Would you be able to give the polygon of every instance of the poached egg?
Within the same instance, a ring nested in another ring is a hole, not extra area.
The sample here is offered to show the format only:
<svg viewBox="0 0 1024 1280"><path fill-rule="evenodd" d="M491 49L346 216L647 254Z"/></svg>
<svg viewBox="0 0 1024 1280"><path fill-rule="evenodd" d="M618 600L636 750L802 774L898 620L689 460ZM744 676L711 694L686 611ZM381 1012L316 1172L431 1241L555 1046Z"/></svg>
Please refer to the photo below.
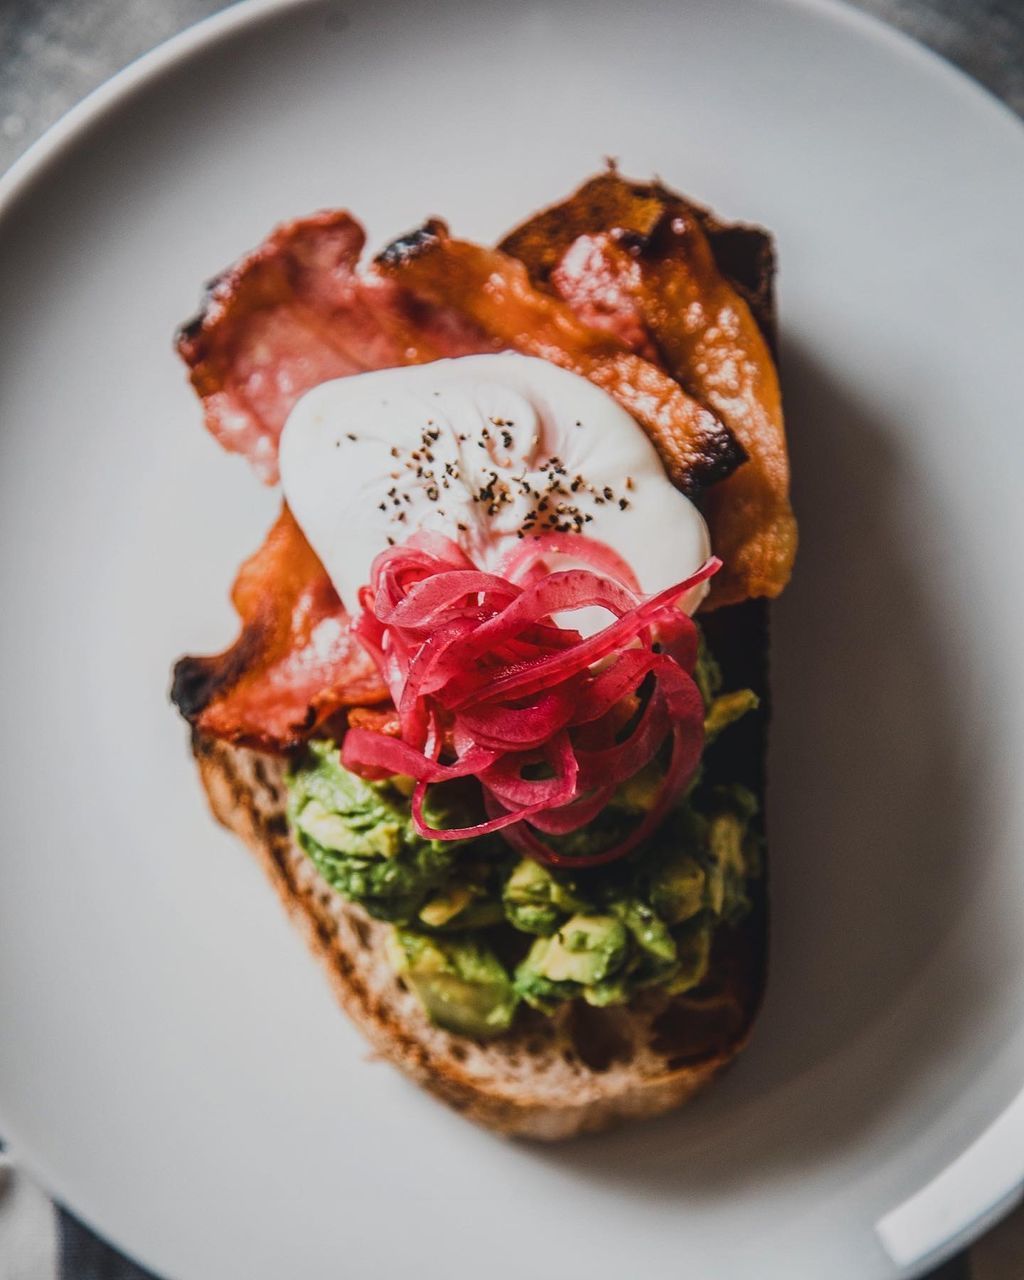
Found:
<svg viewBox="0 0 1024 1280"><path fill-rule="evenodd" d="M578 533L605 542L629 563L645 593L660 591L696 571L711 553L707 526L694 504L671 484L656 451L643 429L610 395L581 376L534 357L507 353L469 356L343 377L312 388L296 403L279 442L283 495L349 612L358 612L358 589L369 581L372 562L380 552L422 529L446 535L484 570L499 571L503 557L526 537L552 531ZM707 589L703 586L691 592L682 605L691 613Z"/></svg>

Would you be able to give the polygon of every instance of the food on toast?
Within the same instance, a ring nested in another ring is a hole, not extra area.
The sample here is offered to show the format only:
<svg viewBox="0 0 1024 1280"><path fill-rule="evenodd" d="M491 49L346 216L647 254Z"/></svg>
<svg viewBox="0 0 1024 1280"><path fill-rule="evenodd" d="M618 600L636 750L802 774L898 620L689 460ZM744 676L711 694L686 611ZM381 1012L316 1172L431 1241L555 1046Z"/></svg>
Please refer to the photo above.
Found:
<svg viewBox="0 0 1024 1280"><path fill-rule="evenodd" d="M764 756L767 715L767 603L787 582L796 546L774 347L771 240L758 229L727 225L661 186L630 183L611 170L509 234L496 250L458 240L435 218L361 267L363 233L349 213L323 213L287 224L213 284L201 315L178 335L211 432L284 490L282 512L263 547L243 566L232 593L242 630L225 653L178 662L171 696L193 728L193 751L215 815L252 848L325 966L341 1002L379 1051L470 1118L509 1133L552 1139L678 1105L728 1063L747 1039L765 979Z"/></svg>

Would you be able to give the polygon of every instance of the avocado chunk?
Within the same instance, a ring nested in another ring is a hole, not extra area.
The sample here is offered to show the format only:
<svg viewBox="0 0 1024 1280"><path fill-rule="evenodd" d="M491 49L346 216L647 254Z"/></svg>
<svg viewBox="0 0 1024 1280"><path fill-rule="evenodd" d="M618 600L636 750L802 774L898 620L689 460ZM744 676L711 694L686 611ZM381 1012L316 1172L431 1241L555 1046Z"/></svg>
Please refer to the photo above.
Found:
<svg viewBox="0 0 1024 1280"><path fill-rule="evenodd" d="M675 925L697 914L706 904L706 888L707 874L695 857L688 853L679 853L662 862L651 877L650 892L650 904L659 917L669 925Z"/></svg>
<svg viewBox="0 0 1024 1280"><path fill-rule="evenodd" d="M430 928L463 930L488 927L502 922L504 915L501 903L489 893L487 886L460 881L452 881L430 897L418 913L419 920Z"/></svg>
<svg viewBox="0 0 1024 1280"><path fill-rule="evenodd" d="M509 923L521 931L534 934L547 935L554 933L563 919L575 912L587 910L587 905L577 894L572 884L556 878L549 869L530 859L524 859L516 866L504 887L503 894L504 911Z"/></svg>
<svg viewBox="0 0 1024 1280"><path fill-rule="evenodd" d="M726 728L760 705L758 697L751 689L745 688L715 697L707 710L704 723L705 741L710 742Z"/></svg>
<svg viewBox="0 0 1024 1280"><path fill-rule="evenodd" d="M426 841L413 827L408 799L392 782L367 782L343 768L336 744L325 740L311 742L306 757L288 778L289 795L288 816L297 841L332 888L361 905L375 918L402 923L411 921L432 893L447 885L458 856L471 842ZM460 825L473 821L472 802L478 798L469 788L446 784L428 791L427 810L429 820Z"/></svg>
<svg viewBox="0 0 1024 1280"><path fill-rule="evenodd" d="M676 945L668 926L648 904L636 898L630 898L613 903L613 911L626 927L632 939L643 954L643 958L660 968L672 964L676 958Z"/></svg>
<svg viewBox="0 0 1024 1280"><path fill-rule="evenodd" d="M698 653L693 678L701 694L705 707L709 707L721 688L723 679L720 666L707 645L702 631L698 629Z"/></svg>
<svg viewBox="0 0 1024 1280"><path fill-rule="evenodd" d="M735 786L720 794L719 802L723 807L711 817L708 829L708 852L711 864L708 874L707 904L714 913L726 920L734 920L744 913L749 904L745 883L755 869L753 865L753 841L749 832L750 821L757 808L756 798L744 788Z"/></svg>
<svg viewBox="0 0 1024 1280"><path fill-rule="evenodd" d="M420 921L432 928L442 928L464 913L471 904L474 896L470 888L465 885L455 884L442 891L432 895L418 913Z"/></svg>
<svg viewBox="0 0 1024 1280"><path fill-rule="evenodd" d="M568 982L584 985L599 982L621 965L626 955L628 942L626 928L612 915L572 916L553 936L537 939L523 964L549 982L558 983Z"/></svg>
<svg viewBox="0 0 1024 1280"><path fill-rule="evenodd" d="M706 914L680 927L676 934L678 967L663 987L669 995L679 995L699 985L707 975L710 965L713 924Z"/></svg>
<svg viewBox="0 0 1024 1280"><path fill-rule="evenodd" d="M664 772L656 762L651 762L620 785L616 792L613 803L627 812L633 814L643 814L652 810L660 798L664 782Z"/></svg>
<svg viewBox="0 0 1024 1280"><path fill-rule="evenodd" d="M554 935L537 938L526 957L516 970L515 983L517 991L532 1006L548 1013L554 1012L564 1001L586 993L590 988L601 983L622 966L628 954L629 940L625 926L612 915L587 915L577 914L564 923Z"/></svg>
<svg viewBox="0 0 1024 1280"><path fill-rule="evenodd" d="M402 977L419 999L432 1022L445 1029L468 1037L483 1039L498 1035L509 1029L519 1000L507 972L492 951L476 939L469 937L441 938L402 928L394 928L388 938L387 953L395 972Z"/></svg>
<svg viewBox="0 0 1024 1280"><path fill-rule="evenodd" d="M293 802L293 822L296 830L327 850L355 857L395 857L400 851L407 822L401 808L390 797L387 789L368 783L341 767L338 749L331 742L313 742L310 748L312 766L294 775L291 795Z"/></svg>

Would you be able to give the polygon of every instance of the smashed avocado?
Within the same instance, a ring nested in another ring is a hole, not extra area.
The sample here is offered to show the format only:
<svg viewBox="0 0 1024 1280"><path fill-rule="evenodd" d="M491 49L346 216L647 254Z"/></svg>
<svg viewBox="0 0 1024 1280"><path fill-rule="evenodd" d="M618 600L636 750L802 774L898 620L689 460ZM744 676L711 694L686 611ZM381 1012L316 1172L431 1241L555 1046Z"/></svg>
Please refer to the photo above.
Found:
<svg viewBox="0 0 1024 1280"><path fill-rule="evenodd" d="M395 971L417 995L431 1019L438 1025L455 1033L475 1038L490 1038L510 1028L519 999L505 968L490 949L473 937L440 937L397 927L388 938L388 955Z"/></svg>
<svg viewBox="0 0 1024 1280"><path fill-rule="evenodd" d="M313 741L303 764L289 775L288 817L296 838L326 881L346 898L359 902L374 918L399 923L409 923L437 891L448 889L467 846L421 838L413 827L408 798L395 782L369 783L342 768L336 745L329 741ZM430 819L445 825L462 825L469 807L475 799L470 785L446 784L432 789L427 805Z"/></svg>
<svg viewBox="0 0 1024 1280"><path fill-rule="evenodd" d="M502 900L504 914L513 927L525 933L547 935L554 933L566 915L586 908L586 904L571 880L566 877L557 880L548 868L530 859L522 859L504 883Z"/></svg>
<svg viewBox="0 0 1024 1280"><path fill-rule="evenodd" d="M608 865L571 871L519 858L499 835L448 842L424 840L411 824L408 778L369 783L343 769L335 743L314 740L289 775L289 820L297 840L327 882L374 917L394 924L388 947L390 962L436 1024L468 1037L490 1037L508 1029L521 1002L550 1015L578 997L595 1006L627 1002L640 990L654 986L676 995L699 985L708 974L716 928L738 921L749 910L748 883L759 871L756 798L740 786L710 788L697 783L649 842L634 855ZM649 766L620 787L605 810L584 829L551 842L566 857L598 852L622 837L655 802L661 781L657 766ZM709 741L758 704L750 690L723 692L719 666L702 643L695 674L706 708L706 735ZM428 789L426 811L432 825L462 828L480 821L483 813L478 783L468 778Z"/></svg>

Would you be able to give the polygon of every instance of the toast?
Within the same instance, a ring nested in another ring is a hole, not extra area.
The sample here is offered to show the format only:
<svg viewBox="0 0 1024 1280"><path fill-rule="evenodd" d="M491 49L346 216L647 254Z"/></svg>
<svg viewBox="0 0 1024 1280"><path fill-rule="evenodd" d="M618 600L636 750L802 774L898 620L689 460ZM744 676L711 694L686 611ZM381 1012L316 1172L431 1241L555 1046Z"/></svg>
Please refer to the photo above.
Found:
<svg viewBox="0 0 1024 1280"><path fill-rule="evenodd" d="M619 1120L657 1115L683 1103L717 1076L747 1043L763 991L766 968L767 892L764 873L751 883L752 910L739 922L716 930L709 977L695 990L673 997L653 988L639 993L629 1004L596 1009L578 1000L548 1016L524 1007L511 1030L493 1040L479 1041L442 1030L431 1022L419 1001L388 962L383 945L389 928L332 890L291 835L287 816L286 757L227 742L194 728L191 747L214 816L253 851L283 903L325 969L336 997L378 1054L468 1119L507 1135L552 1141L599 1129ZM763 838L764 770L768 716L768 602L758 598L702 614L701 624L730 687L752 688L761 706L705 751L704 768L709 781L742 782L759 800L758 832ZM771 350L775 353L774 262L770 237L758 228L725 225L697 206L689 206L708 237L718 269L746 301ZM512 233L502 246L527 261L534 279L543 286L543 263L529 263L530 245Z"/></svg>
<svg viewBox="0 0 1024 1280"><path fill-rule="evenodd" d="M618 1120L656 1115L680 1105L713 1079L744 1045L759 1001L763 969L758 925L751 923L733 943L729 975L719 988L672 1000L652 996L625 1007L597 1010L578 1002L551 1018L527 1009L521 1012L512 1031L495 1040L480 1042L446 1032L431 1023L418 1000L394 973L382 949L388 928L330 889L291 836L285 814L284 760L196 734L192 749L213 815L244 842L259 861L284 906L324 968L336 998L382 1058L386 1058L438 1098L473 1121L507 1135L552 1141L605 1127Z"/></svg>

